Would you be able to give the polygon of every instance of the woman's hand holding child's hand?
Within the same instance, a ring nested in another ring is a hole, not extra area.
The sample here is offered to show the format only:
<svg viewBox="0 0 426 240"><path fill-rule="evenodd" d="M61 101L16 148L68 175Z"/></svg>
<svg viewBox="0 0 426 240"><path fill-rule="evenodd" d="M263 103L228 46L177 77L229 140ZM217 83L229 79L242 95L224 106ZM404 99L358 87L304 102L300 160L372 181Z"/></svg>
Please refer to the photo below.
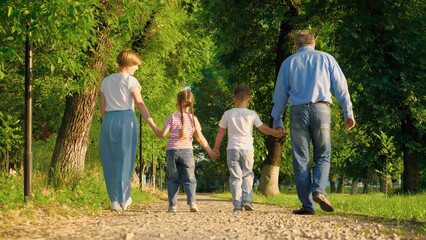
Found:
<svg viewBox="0 0 426 240"><path fill-rule="evenodd" d="M153 127L152 125L152 129L158 138L158 135L161 131L158 127L154 125Z"/></svg>

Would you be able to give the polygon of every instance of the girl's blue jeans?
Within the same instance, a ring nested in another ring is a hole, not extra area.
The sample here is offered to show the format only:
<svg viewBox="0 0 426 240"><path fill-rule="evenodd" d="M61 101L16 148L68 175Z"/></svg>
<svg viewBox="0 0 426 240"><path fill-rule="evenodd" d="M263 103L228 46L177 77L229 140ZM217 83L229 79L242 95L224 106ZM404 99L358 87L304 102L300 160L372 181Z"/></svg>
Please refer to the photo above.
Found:
<svg viewBox="0 0 426 240"><path fill-rule="evenodd" d="M175 206L177 205L179 189L180 189L180 180L182 180L182 184L184 189L187 196L187 204L196 203L196 183L197 185L195 174L195 164L192 149L175 149L166 151L167 173L167 178L168 198L170 206Z"/></svg>

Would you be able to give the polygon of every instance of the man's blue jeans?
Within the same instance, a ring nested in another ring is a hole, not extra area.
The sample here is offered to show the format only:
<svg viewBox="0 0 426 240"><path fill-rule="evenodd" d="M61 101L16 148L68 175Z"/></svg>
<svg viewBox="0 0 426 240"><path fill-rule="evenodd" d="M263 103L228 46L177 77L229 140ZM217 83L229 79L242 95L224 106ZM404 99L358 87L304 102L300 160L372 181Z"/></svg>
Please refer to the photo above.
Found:
<svg viewBox="0 0 426 240"><path fill-rule="evenodd" d="M316 191L326 195L325 189L329 174L330 166L331 143L330 138L330 129L331 121L329 104L317 103L316 104L291 106L290 113L290 131L292 147L293 168L295 176L296 187L299 199L302 203L302 207L309 210L315 210L315 204L312 197L312 193ZM314 164L312 170L310 160L310 143L311 139L313 148L313 160Z"/></svg>
<svg viewBox="0 0 426 240"><path fill-rule="evenodd" d="M196 188L195 165L192 149L178 149L174 150L166 150L167 172L167 176L168 198L170 206L177 206L178 195L180 184L180 178L181 178L185 192L187 196L187 204L196 203Z"/></svg>

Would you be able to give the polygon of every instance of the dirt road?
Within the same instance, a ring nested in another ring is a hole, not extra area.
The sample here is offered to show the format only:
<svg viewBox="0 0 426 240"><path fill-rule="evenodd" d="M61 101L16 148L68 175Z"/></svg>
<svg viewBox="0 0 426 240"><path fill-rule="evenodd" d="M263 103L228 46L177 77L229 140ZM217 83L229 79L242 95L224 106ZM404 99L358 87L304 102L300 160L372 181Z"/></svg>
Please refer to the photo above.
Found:
<svg viewBox="0 0 426 240"><path fill-rule="evenodd" d="M217 239L225 240L242 239L354 239L417 239L421 237L404 234L399 236L392 226L371 222L353 220L333 215L326 215L319 211L316 216L299 216L291 214L291 209L270 205L254 204L255 211L234 214L230 200L215 199L205 195L197 195L200 213L190 213L184 196L180 197L177 213L167 213L167 201L163 200L147 205L131 205L127 211L118 213L107 210L95 216L71 217L48 217L20 224L0 222L4 226L0 226L0 239L73 239L78 240L101 239L121 239L125 240L144 239Z"/></svg>

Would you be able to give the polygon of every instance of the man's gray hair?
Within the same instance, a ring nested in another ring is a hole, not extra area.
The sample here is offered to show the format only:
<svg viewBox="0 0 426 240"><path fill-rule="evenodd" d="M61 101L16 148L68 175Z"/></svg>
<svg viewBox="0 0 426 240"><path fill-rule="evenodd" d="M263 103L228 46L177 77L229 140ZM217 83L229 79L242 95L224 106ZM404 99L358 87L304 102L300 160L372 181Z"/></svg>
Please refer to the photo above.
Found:
<svg viewBox="0 0 426 240"><path fill-rule="evenodd" d="M314 36L312 32L308 30L297 30L294 37L295 45L298 47L302 47L307 45L311 45L315 44L315 40Z"/></svg>

